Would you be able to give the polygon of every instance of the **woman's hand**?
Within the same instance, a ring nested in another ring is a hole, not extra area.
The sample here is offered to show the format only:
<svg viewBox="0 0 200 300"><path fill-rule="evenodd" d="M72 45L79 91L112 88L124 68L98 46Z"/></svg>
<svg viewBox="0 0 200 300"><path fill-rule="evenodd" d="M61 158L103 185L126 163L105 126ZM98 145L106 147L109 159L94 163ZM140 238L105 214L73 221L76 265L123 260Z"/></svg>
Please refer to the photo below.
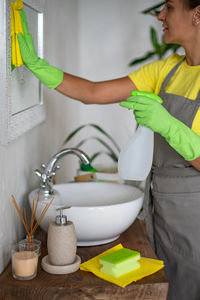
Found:
<svg viewBox="0 0 200 300"><path fill-rule="evenodd" d="M170 123L172 117L165 108L161 105L162 101L162 99L156 95L152 93L145 92L133 91L132 96L128 98L126 102L122 102L121 101L120 106L125 107L129 109L133 109L134 111L133 112L135 116L136 122L151 129L155 132L157 132L164 136L169 129Z"/></svg>
<svg viewBox="0 0 200 300"><path fill-rule="evenodd" d="M198 135L182 122L170 115L168 111L161 105L161 99L160 103L158 102L161 98L151 93L140 92L138 91L134 91L131 93L133 97L129 97L126 102L121 102L120 105L129 109L133 109L136 121L140 124L144 126L148 127L154 131L162 135L170 145L172 147L186 160L190 161L197 160L196 164L200 165L199 161L200 151L200 136ZM198 170L198 167L192 163Z"/></svg>
<svg viewBox="0 0 200 300"><path fill-rule="evenodd" d="M22 33L18 33L18 35L17 36L20 47L20 51L25 65L28 67L29 65L37 63L38 58L34 45L32 37L28 29L28 25L26 16L24 11L22 10L20 10L21 20L23 28L24 34L24 36Z"/></svg>
<svg viewBox="0 0 200 300"><path fill-rule="evenodd" d="M32 37L28 29L28 25L26 15L24 11L20 10L21 19L24 33L24 35L20 32L17 36L20 48L21 55L24 63L29 70L44 84L50 89L53 89L60 85L63 80L63 71L50 65L47 61L38 57L35 49Z"/></svg>

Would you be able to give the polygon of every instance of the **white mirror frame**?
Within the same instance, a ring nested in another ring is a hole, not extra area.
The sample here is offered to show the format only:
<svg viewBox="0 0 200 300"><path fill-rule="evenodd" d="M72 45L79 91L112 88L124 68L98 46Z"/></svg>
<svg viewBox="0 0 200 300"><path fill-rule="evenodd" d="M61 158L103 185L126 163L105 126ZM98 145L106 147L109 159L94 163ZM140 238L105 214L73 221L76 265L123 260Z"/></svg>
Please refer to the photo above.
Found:
<svg viewBox="0 0 200 300"><path fill-rule="evenodd" d="M42 84L40 87L40 92L38 104L14 115L12 115L11 90L10 91L11 81L11 55L10 14L10 0L0 0L0 67L0 145L6 145L13 140L22 135L26 132L31 129L45 120L45 112L43 103L42 98ZM23 0L24 4L26 4L30 7L34 9L43 16L45 0ZM40 57L42 57L43 47L43 28L38 28L39 41Z"/></svg>

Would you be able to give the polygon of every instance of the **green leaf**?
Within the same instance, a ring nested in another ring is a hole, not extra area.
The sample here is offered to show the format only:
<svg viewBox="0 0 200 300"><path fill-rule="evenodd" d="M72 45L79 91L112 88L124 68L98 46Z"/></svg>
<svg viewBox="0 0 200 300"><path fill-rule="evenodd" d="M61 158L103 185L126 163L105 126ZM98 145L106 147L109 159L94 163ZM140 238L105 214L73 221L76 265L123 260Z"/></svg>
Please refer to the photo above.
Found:
<svg viewBox="0 0 200 300"><path fill-rule="evenodd" d="M163 1L158 4L142 11L143 14L149 14L155 16L157 16L159 14L160 10L159 8L166 3L164 2L166 1Z"/></svg>
<svg viewBox="0 0 200 300"><path fill-rule="evenodd" d="M133 66L143 62L156 55L161 60L166 53L166 52L170 50L174 53L178 52L176 51L182 46L175 44L166 44L164 41L164 35L162 35L162 41L160 44L158 40L158 35L156 31L153 27L150 27L150 37L154 50L155 51L151 51L147 52L144 56L135 59L129 63L129 66ZM165 4L165 1L160 2L160 3L142 11L143 14L147 14L156 15L159 13L162 5Z"/></svg>
<svg viewBox="0 0 200 300"><path fill-rule="evenodd" d="M109 155L113 158L114 161L118 161L118 157L114 152L110 146L103 140L101 138L95 137L89 137L91 138L84 139L78 143L78 144L74 147L79 148L83 145L89 140L96 140L102 145L109 151ZM90 160L91 162L91 159Z"/></svg>
<svg viewBox="0 0 200 300"><path fill-rule="evenodd" d="M118 158L113 154L111 153L107 153L108 157L109 155L110 157L114 162L118 162Z"/></svg>
<svg viewBox="0 0 200 300"><path fill-rule="evenodd" d="M92 162L99 156L103 154L105 154L110 157L113 161L117 163L118 161L118 160L114 154L114 157L111 153L104 151L100 151L95 153L91 156L90 162Z"/></svg>
<svg viewBox="0 0 200 300"><path fill-rule="evenodd" d="M71 133L68 135L63 144L65 144L70 140L74 137L73 136L77 135L75 134L77 133L83 128L87 126L88 125L83 125L81 126L76 129Z"/></svg>
<svg viewBox="0 0 200 300"><path fill-rule="evenodd" d="M112 143L114 145L118 152L120 152L120 149L118 145L112 137L104 130L99 126L95 124L91 123L90 124L86 124L81 126L76 129L71 133L68 135L63 144L65 144L71 140L79 131L86 127L92 127L94 128L102 134L106 136Z"/></svg>
<svg viewBox="0 0 200 300"><path fill-rule="evenodd" d="M75 144L75 148L79 148L91 138L87 138L88 139L81 140L76 146Z"/></svg>
<svg viewBox="0 0 200 300"><path fill-rule="evenodd" d="M112 137L104 130L99 126L95 124L87 124L90 126L95 128L107 137L113 144L114 146L115 144L115 146L119 153L120 151L120 149L118 145Z"/></svg>
<svg viewBox="0 0 200 300"><path fill-rule="evenodd" d="M176 52L181 46L177 44L170 44L170 49L174 52L172 53L176 53Z"/></svg>
<svg viewBox="0 0 200 300"><path fill-rule="evenodd" d="M152 44L155 50L155 53L159 55L160 53L160 46L158 40L158 38L156 30L152 27L150 27L150 35Z"/></svg>
<svg viewBox="0 0 200 300"><path fill-rule="evenodd" d="M90 161L91 162L92 162L99 156L103 153L106 153L103 151L98 151L100 152L96 152L91 156Z"/></svg>
<svg viewBox="0 0 200 300"><path fill-rule="evenodd" d="M100 142L103 146L104 144L104 147L108 149L110 154L113 156L111 157L115 157L115 160L118 160L117 156L112 149L106 142L101 139L97 137L94 137L94 140L95 138L98 142L99 140L99 144Z"/></svg>
<svg viewBox="0 0 200 300"><path fill-rule="evenodd" d="M160 58L162 58L168 50L167 46L164 42L162 45L161 43L160 50Z"/></svg>
<svg viewBox="0 0 200 300"><path fill-rule="evenodd" d="M154 52L149 52L147 53L143 56L144 57L138 58L134 60L129 63L129 66L132 66L140 63L147 60L157 54Z"/></svg>

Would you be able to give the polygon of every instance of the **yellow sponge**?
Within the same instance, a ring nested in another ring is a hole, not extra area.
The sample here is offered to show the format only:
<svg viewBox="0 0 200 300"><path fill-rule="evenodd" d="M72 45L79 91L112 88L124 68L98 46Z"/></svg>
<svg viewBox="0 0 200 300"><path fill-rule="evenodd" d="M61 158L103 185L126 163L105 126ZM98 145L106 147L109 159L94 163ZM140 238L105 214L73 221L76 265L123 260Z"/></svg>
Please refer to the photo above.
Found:
<svg viewBox="0 0 200 300"><path fill-rule="evenodd" d="M123 248L118 250L100 257L99 261L103 266L100 271L114 277L118 277L123 275L140 267L140 265L138 261L140 258L140 253L126 248Z"/></svg>
<svg viewBox="0 0 200 300"><path fill-rule="evenodd" d="M19 9L23 9L23 4L22 0L17 0L14 2L11 0L11 51L12 61L11 61L13 66L17 66L18 67L24 64L20 53L20 50L17 38L17 34L21 32L23 34L24 34L22 25L21 20Z"/></svg>

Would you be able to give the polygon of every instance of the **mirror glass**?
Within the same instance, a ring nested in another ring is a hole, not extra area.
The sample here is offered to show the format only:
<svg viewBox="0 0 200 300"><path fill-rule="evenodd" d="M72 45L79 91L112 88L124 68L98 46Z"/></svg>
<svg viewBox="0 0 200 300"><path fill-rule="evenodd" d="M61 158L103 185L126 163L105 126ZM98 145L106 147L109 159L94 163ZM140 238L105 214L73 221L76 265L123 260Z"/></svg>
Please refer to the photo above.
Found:
<svg viewBox="0 0 200 300"><path fill-rule="evenodd" d="M42 100L41 95L41 85L39 81L25 66L21 66L14 69L11 73L11 106L12 116L18 113L40 104ZM42 29L40 32L40 28L43 28L43 14L39 13L34 9L24 3L24 10L26 14L28 22L30 32L33 38L36 51L41 58L42 56L42 48L37 46L43 44L39 42L43 39L42 34Z"/></svg>

